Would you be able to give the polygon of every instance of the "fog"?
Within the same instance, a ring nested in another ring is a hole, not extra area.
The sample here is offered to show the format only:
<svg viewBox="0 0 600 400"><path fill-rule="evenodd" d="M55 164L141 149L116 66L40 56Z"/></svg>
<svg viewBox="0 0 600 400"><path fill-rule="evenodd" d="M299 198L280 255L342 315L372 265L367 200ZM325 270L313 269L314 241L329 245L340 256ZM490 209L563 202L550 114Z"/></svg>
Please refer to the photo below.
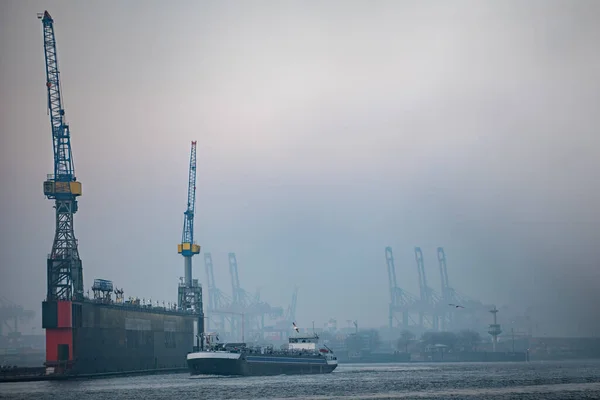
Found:
<svg viewBox="0 0 600 400"><path fill-rule="evenodd" d="M178 278L183 275L183 261L177 251L185 212L190 140L198 140L196 238L203 251L212 253L218 287L230 293L227 252L237 254L241 286L252 293L260 286L262 299L287 308L294 285L299 285L297 320L301 327L335 318L359 320L362 327L386 325L389 297L384 247L393 246L399 285L410 292L419 293L413 246L422 247L430 286L440 288L435 247L445 247L451 286L486 303L533 310L542 335L598 335L600 322L593 318L599 300L600 185L598 181L600 107L599 3L592 1L452 1L231 2L227 1L131 2L11 1L0 3L0 272L0 294L40 314L46 291L46 258L51 249L54 232L54 210L42 191L42 182L52 170L51 130L47 113L42 27L35 14L47 9L54 18L66 116L70 125L77 178L84 186L74 224L83 263L86 291L95 278L110 279L132 296L175 302ZM205 283L202 255L194 257L194 275Z"/></svg>

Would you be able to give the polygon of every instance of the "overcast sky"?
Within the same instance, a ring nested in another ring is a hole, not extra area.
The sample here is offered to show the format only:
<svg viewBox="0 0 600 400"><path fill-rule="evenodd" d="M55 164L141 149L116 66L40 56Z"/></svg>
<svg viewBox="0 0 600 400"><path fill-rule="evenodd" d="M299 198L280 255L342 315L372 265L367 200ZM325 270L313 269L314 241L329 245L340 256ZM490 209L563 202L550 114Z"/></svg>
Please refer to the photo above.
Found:
<svg viewBox="0 0 600 400"><path fill-rule="evenodd" d="M127 1L10 1L0 2L0 269L0 293L40 314L46 291L46 260L54 236L54 209L42 192L42 181L52 170L52 145L46 98L42 27L35 14L47 9L54 18L66 116L70 124L77 177L84 185L75 224L84 270L84 285L89 289L94 278L111 279L129 295L175 302L178 277L183 275L183 260L177 253L185 211L190 140L198 140L196 239L214 258L217 286L230 293L227 252L236 251L241 285L252 293L260 286L262 299L287 308L294 284L299 286L298 325L321 324L333 316L344 326L347 319L358 319L363 326L386 325L389 297L384 247L394 248L399 286L418 294L414 246L423 248L429 283L440 288L435 248L445 247L451 286L488 304L521 306L546 305L539 313L548 334L600 334L600 322L589 319L600 300L599 207L600 106L599 3L594 1L287 1ZM194 258L194 275L206 282L202 256Z"/></svg>

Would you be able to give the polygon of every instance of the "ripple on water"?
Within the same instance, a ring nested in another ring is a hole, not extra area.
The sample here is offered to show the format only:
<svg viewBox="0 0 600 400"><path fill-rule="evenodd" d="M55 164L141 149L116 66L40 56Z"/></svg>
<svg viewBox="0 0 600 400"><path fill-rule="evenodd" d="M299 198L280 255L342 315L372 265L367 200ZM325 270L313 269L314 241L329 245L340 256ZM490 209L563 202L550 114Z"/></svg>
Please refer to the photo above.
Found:
<svg viewBox="0 0 600 400"><path fill-rule="evenodd" d="M341 398L365 399L404 398L435 399L444 398L538 399L575 399L600 398L600 361L583 362L431 364L342 364L333 373L325 375L309 375L258 377L215 377L209 376L191 377L187 374L138 377L112 378L63 382L10 383L0 385L0 399L40 400L60 398L66 400L102 399L116 399L125 398L134 400L173 399L318 399Z"/></svg>

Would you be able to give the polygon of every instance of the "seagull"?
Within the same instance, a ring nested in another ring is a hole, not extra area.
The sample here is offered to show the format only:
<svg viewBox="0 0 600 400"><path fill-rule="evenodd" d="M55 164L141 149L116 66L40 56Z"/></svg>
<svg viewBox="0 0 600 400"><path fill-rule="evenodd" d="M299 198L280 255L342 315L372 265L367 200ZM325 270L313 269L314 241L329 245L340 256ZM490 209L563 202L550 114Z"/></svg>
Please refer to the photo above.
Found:
<svg viewBox="0 0 600 400"><path fill-rule="evenodd" d="M296 325L294 321L293 324L293 329L298 333L299 333L299 329Z"/></svg>
<svg viewBox="0 0 600 400"><path fill-rule="evenodd" d="M449 306L454 306L456 308L466 308L460 305L453 304L449 304Z"/></svg>

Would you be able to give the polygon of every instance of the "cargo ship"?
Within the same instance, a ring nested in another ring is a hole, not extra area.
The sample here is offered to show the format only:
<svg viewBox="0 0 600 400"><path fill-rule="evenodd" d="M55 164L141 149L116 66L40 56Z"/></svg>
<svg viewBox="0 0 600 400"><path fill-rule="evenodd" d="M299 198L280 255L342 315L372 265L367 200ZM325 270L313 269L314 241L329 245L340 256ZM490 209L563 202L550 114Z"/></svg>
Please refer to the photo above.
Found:
<svg viewBox="0 0 600 400"><path fill-rule="evenodd" d="M191 375L259 376L274 375L319 374L331 373L338 365L337 358L333 351L326 346L318 346L319 337L316 333L312 336L297 336L288 338L288 346L277 350L271 346L263 347L249 347L244 343L216 343L213 338L219 339L216 334L207 334L203 337L206 342L204 350L193 352L187 355L187 363Z"/></svg>

